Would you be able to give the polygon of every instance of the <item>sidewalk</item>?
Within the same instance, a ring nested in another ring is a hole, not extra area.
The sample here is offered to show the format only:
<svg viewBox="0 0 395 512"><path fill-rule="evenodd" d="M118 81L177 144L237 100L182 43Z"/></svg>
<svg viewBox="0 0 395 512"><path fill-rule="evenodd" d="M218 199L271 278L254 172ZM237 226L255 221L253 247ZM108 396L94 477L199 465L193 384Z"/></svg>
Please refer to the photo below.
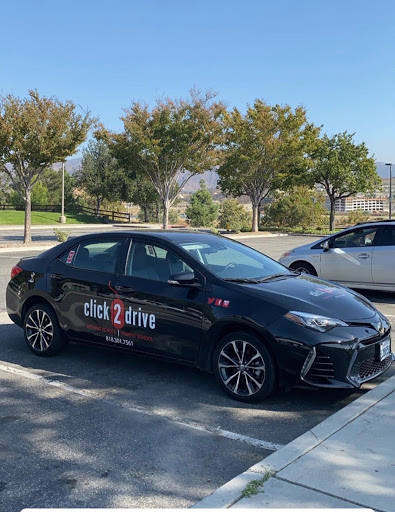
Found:
<svg viewBox="0 0 395 512"><path fill-rule="evenodd" d="M395 512L395 375L372 390L281 449L218 489L211 495L196 504L191 508L290 508L338 508L371 509L378 512Z"/></svg>

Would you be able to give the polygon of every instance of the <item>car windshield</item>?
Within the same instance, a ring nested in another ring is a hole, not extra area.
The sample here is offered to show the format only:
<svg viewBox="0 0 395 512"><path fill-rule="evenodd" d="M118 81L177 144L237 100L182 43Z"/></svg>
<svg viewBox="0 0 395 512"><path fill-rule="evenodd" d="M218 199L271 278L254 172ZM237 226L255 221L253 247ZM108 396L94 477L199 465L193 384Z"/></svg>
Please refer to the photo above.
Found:
<svg viewBox="0 0 395 512"><path fill-rule="evenodd" d="M271 277L276 277L280 275L295 275L283 266L259 252L252 249L244 245L225 238L216 238L214 236L212 240L204 240L204 242L182 242L178 244L196 260L217 276L226 280L240 282L256 281L257 282L266 280Z"/></svg>

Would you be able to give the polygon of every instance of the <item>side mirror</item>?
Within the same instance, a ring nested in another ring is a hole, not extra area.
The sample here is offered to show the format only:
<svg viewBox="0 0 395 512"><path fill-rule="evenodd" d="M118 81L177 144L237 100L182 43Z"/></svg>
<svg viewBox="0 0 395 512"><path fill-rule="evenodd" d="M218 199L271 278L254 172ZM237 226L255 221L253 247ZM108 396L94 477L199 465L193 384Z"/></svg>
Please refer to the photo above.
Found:
<svg viewBox="0 0 395 512"><path fill-rule="evenodd" d="M323 243L322 247L324 252L328 251L330 248L330 244L329 240L327 240Z"/></svg>
<svg viewBox="0 0 395 512"><path fill-rule="evenodd" d="M199 287L202 285L196 281L195 280L195 276L193 272L187 272L189 271L185 272L182 272L171 275L169 281L168 279L168 284L179 286L195 287Z"/></svg>

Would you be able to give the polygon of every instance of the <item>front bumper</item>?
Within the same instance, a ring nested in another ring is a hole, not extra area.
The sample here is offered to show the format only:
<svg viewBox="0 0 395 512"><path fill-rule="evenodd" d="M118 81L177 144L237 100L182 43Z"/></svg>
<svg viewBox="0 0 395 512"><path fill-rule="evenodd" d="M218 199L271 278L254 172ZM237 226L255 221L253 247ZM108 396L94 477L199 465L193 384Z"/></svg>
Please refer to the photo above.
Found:
<svg viewBox="0 0 395 512"><path fill-rule="evenodd" d="M300 374L302 380L309 384L319 387L354 388L358 388L361 384L377 377L389 369L394 359L391 349L391 340L390 331L381 337L375 337L354 343L323 343L312 347L306 358ZM389 343L389 353L380 354L380 347L388 347Z"/></svg>

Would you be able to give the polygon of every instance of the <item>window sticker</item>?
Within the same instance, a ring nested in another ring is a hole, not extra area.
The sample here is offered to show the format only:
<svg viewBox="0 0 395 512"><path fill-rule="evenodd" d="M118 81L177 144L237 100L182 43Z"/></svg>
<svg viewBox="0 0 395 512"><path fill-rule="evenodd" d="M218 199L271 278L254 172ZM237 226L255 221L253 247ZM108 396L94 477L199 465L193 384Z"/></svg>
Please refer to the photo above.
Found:
<svg viewBox="0 0 395 512"><path fill-rule="evenodd" d="M153 247L151 245L147 245L148 252L151 256L155 256L155 253Z"/></svg>
<svg viewBox="0 0 395 512"><path fill-rule="evenodd" d="M68 255L67 258L66 262L67 264L71 264L74 256L75 255L75 251L73 250L71 250Z"/></svg>

